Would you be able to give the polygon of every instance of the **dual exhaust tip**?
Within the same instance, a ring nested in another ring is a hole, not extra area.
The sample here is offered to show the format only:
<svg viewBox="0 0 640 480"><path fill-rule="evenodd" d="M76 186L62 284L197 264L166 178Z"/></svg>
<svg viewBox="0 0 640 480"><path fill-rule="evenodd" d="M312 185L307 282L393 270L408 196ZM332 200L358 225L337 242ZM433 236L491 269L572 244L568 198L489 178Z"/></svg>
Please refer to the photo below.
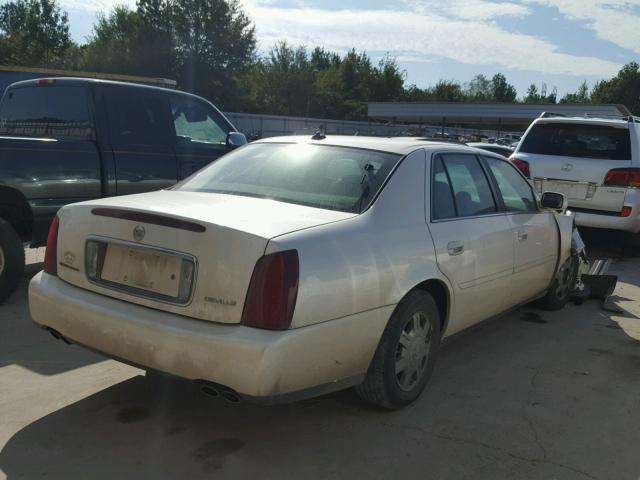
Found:
<svg viewBox="0 0 640 480"><path fill-rule="evenodd" d="M212 397L219 397L232 404L237 404L241 402L242 398L238 393L228 387L203 380L196 380L195 382L203 393ZM53 337L57 340L61 340L67 344L73 344L71 342L55 329L47 327L46 328Z"/></svg>
<svg viewBox="0 0 640 480"><path fill-rule="evenodd" d="M200 390L205 394L214 397L220 397L228 402L233 404L237 404L241 402L241 398L239 394L233 390L227 387L210 382L202 380L195 381L199 386Z"/></svg>

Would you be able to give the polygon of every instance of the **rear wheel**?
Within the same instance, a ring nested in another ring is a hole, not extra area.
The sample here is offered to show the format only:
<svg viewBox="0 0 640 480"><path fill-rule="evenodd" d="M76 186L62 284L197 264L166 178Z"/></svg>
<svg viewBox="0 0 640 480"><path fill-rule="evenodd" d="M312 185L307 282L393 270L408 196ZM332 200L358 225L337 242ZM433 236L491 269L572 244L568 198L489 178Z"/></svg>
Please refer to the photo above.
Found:
<svg viewBox="0 0 640 480"><path fill-rule="evenodd" d="M578 270L579 260L576 255L571 255L558 271L552 284L546 295L538 302L538 306L546 310L557 310L561 309L567 304L571 297L576 282L576 278Z"/></svg>
<svg viewBox="0 0 640 480"><path fill-rule="evenodd" d="M431 375L440 340L440 320L437 306L431 295L423 291L413 291L398 306L392 316L384 332L368 371L364 382L356 388L357 394L367 402L388 409L398 409L415 401L423 391Z"/></svg>
<svg viewBox="0 0 640 480"><path fill-rule="evenodd" d="M23 274L25 264L24 249L20 238L13 228L5 221L0 218L0 304L17 288Z"/></svg>

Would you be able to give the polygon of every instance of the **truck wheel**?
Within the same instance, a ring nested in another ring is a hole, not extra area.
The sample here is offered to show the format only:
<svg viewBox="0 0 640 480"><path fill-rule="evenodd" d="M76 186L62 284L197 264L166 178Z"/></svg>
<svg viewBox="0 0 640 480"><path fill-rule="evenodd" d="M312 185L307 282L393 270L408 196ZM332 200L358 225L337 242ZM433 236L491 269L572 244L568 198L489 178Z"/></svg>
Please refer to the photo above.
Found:
<svg viewBox="0 0 640 480"><path fill-rule="evenodd" d="M363 383L355 388L361 398L370 403L390 410L400 408L410 404L418 398L424 389L431 375L440 341L440 322L439 313L435 302L429 293L417 290L411 293L402 300L391 317L382 337Z"/></svg>
<svg viewBox="0 0 640 480"><path fill-rule="evenodd" d="M579 258L575 255L571 255L558 271L554 280L546 295L537 302L537 306L545 310L560 310L567 304L571 297L572 292L575 286L579 263Z"/></svg>
<svg viewBox="0 0 640 480"><path fill-rule="evenodd" d="M5 221L0 218L0 304L15 290L22 278L25 264L24 249L20 238L11 226Z"/></svg>

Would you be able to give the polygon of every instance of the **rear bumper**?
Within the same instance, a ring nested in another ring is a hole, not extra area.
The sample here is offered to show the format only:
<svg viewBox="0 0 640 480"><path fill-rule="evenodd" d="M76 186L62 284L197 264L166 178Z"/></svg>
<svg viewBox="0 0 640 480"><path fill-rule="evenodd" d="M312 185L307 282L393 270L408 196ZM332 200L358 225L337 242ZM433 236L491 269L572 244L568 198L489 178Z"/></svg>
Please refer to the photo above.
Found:
<svg viewBox="0 0 640 480"><path fill-rule="evenodd" d="M223 325L150 309L93 293L70 285L57 277L41 272L30 282L29 301L32 318L39 325L54 329L70 340L118 359L193 380L205 380L231 388L243 396L270 403L297 399L328 392L359 383L366 373L393 306L386 307L336 320L302 328L279 332L268 331L237 325Z"/></svg>
<svg viewBox="0 0 640 480"><path fill-rule="evenodd" d="M621 217L620 213L610 214L600 214L579 212L575 212L576 225L584 227L611 229L626 231L635 233L640 232L640 204L633 207L632 214L628 217ZM568 210L572 210L570 206Z"/></svg>

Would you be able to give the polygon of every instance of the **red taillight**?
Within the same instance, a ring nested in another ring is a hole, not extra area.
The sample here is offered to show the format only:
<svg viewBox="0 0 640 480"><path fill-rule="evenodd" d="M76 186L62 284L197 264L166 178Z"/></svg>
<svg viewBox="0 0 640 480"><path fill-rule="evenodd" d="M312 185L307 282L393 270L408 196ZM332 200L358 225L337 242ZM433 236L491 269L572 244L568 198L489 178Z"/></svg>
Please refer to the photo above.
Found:
<svg viewBox="0 0 640 480"><path fill-rule="evenodd" d="M629 187L640 188L640 168L616 168L609 171L606 175L604 181L604 186L610 186Z"/></svg>
<svg viewBox="0 0 640 480"><path fill-rule="evenodd" d="M59 222L57 215L53 220L48 233L44 263L44 271L51 275L57 275L57 245Z"/></svg>
<svg viewBox="0 0 640 480"><path fill-rule="evenodd" d="M36 81L36 85L39 86L47 85L51 85L55 84L55 80L54 79L46 78L44 79L39 79Z"/></svg>
<svg viewBox="0 0 640 480"><path fill-rule="evenodd" d="M509 157L509 161L520 170L525 177L530 178L530 166L528 162L520 159L512 155L513 156Z"/></svg>
<svg viewBox="0 0 640 480"><path fill-rule="evenodd" d="M288 329L291 323L297 296L299 273L299 265L298 254L296 250L289 250L264 256L258 260L254 269L245 302L242 320L243 325L259 328L273 330L283 330Z"/></svg>
<svg viewBox="0 0 640 480"><path fill-rule="evenodd" d="M628 206L624 206L622 209L621 213L621 217L628 217L631 215L632 211L632 207Z"/></svg>

